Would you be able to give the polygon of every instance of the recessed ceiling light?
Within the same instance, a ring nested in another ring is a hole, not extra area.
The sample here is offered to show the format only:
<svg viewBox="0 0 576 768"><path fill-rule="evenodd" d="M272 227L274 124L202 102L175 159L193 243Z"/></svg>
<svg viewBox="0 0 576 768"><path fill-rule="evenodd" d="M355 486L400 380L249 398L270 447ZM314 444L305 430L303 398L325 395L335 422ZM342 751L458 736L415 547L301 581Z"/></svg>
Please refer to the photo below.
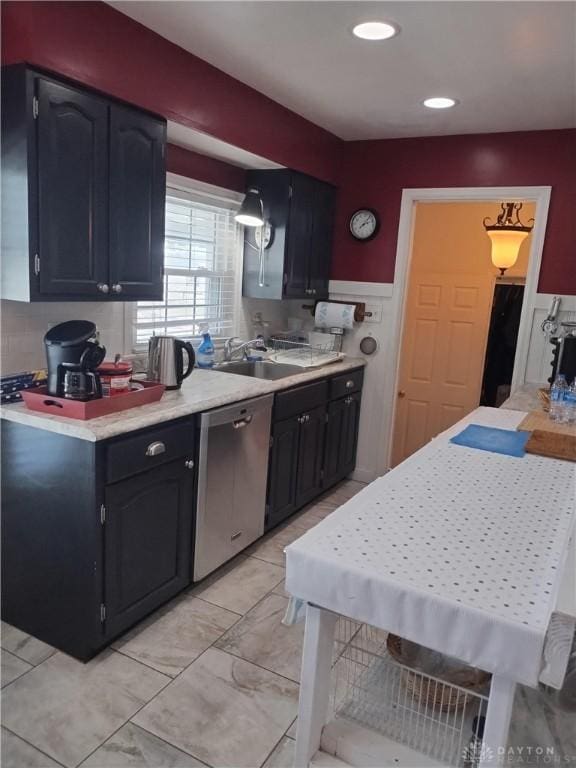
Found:
<svg viewBox="0 0 576 768"><path fill-rule="evenodd" d="M373 41L377 41L389 39L397 35L400 31L399 27L389 22L373 21L357 24L352 30L354 35L362 39Z"/></svg>
<svg viewBox="0 0 576 768"><path fill-rule="evenodd" d="M429 108L434 109L444 109L454 107L458 102L454 99L447 97L432 97L424 100L423 105Z"/></svg>

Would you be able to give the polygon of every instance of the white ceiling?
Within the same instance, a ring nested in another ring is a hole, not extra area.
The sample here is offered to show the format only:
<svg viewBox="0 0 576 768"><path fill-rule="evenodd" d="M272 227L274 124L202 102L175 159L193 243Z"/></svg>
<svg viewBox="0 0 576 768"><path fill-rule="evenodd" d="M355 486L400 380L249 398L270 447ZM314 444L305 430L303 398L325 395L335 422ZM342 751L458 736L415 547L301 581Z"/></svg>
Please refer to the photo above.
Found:
<svg viewBox="0 0 576 768"><path fill-rule="evenodd" d="M492 2L488 1L422 2L277 1L249 0L199 2L123 0L112 5L177 44L344 139L365 139L562 128L576 126L576 2ZM401 34L390 41L368 42L355 39L350 30L356 22L375 19L390 19L401 26ZM448 95L461 102L452 110L427 110L419 102L432 95Z"/></svg>

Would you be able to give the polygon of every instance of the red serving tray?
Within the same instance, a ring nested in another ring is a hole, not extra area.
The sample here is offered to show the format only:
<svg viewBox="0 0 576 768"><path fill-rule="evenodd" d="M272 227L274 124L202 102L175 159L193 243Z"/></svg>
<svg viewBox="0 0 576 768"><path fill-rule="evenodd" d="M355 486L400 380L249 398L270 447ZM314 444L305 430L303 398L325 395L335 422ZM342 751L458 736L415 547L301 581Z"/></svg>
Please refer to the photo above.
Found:
<svg viewBox="0 0 576 768"><path fill-rule="evenodd" d="M165 390L165 385L154 382L139 381L143 388L126 393L87 401L80 401L48 395L46 387L22 391L22 398L28 408L35 411L82 420L88 420L159 401Z"/></svg>

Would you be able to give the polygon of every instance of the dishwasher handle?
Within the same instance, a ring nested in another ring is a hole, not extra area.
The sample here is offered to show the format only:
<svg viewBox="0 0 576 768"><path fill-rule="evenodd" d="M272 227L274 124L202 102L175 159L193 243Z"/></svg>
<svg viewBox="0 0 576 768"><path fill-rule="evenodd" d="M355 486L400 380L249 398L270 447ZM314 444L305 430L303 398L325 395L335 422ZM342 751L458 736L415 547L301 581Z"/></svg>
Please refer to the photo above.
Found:
<svg viewBox="0 0 576 768"><path fill-rule="evenodd" d="M247 426L252 422L253 416L249 415L245 417L245 418L233 421L232 425L234 429L239 429L243 428Z"/></svg>

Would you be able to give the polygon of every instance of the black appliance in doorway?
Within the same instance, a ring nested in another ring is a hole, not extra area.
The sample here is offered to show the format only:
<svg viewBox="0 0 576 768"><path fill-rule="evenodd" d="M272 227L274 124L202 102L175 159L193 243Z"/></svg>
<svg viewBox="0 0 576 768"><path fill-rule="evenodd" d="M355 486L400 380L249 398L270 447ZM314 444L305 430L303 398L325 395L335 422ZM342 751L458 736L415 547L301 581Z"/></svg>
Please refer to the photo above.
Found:
<svg viewBox="0 0 576 768"><path fill-rule="evenodd" d="M106 350L99 342L95 324L89 321L80 320L64 322L53 327L45 334L44 341L47 360L48 376L48 394L55 396L81 400L95 399L102 396L99 377L95 371L104 359Z"/></svg>
<svg viewBox="0 0 576 768"><path fill-rule="evenodd" d="M480 405L486 406L497 407L509 396L514 364L524 292L524 285L504 284L497 283L495 289L486 352Z"/></svg>

